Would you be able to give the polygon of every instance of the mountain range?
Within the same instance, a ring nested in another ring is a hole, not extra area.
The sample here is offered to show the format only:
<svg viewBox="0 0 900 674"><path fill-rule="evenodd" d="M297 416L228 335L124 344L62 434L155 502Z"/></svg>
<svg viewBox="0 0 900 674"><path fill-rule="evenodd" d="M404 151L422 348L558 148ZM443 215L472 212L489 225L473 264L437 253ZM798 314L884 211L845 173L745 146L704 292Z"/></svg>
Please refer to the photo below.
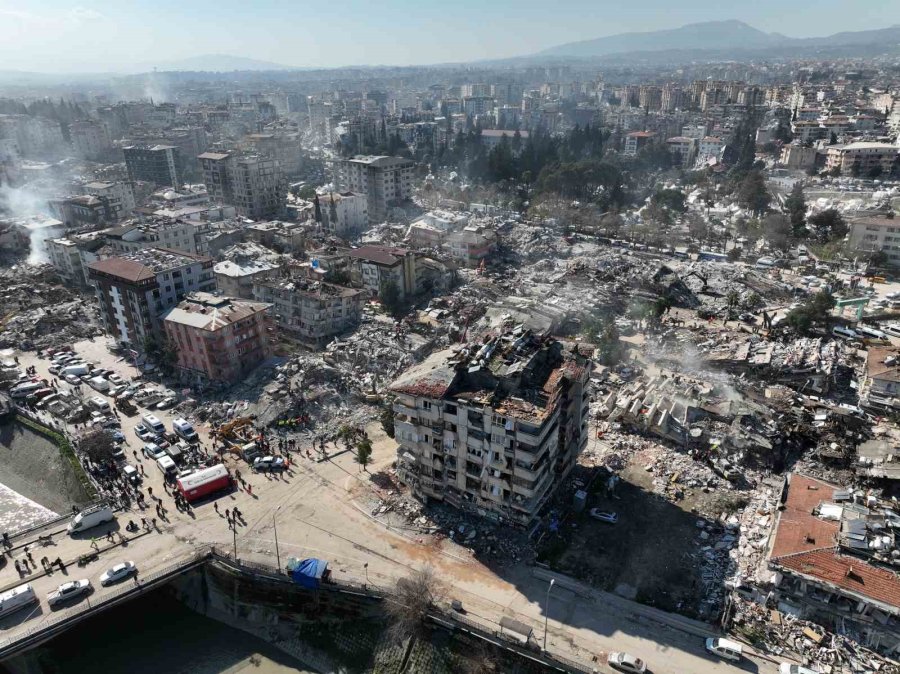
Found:
<svg viewBox="0 0 900 674"><path fill-rule="evenodd" d="M823 37L803 38L792 38L779 33L766 33L738 20L691 23L679 28L658 31L625 33L559 45L531 55L528 59L559 58L587 59L617 57L623 59L666 53L680 53L684 56L725 53L733 54L735 58L756 54L764 54L770 57L796 55L806 52L837 51L847 52L876 50L895 51L900 45L900 26L896 25L886 28L854 32L843 32Z"/></svg>

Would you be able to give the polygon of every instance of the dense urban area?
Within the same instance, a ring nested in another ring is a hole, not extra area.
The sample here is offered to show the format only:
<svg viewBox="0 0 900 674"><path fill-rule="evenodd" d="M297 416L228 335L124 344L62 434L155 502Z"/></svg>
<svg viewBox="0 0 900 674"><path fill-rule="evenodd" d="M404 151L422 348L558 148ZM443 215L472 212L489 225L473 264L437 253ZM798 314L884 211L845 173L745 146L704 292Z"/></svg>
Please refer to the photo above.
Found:
<svg viewBox="0 0 900 674"><path fill-rule="evenodd" d="M9 643L57 612L85 610L103 585L140 588L140 578L204 545L303 582L353 582L391 592L380 663L364 671L728 672L735 667L775 673L900 672L900 154L900 57L843 56L625 64L583 61L301 71L161 72L94 83L0 83L0 407L10 420L52 440L80 483L68 535L12 518L5 521L0 624ZM432 610L466 620L522 653L518 665L482 652L436 670L424 664L434 646ZM22 617L37 604L43 617Z"/></svg>

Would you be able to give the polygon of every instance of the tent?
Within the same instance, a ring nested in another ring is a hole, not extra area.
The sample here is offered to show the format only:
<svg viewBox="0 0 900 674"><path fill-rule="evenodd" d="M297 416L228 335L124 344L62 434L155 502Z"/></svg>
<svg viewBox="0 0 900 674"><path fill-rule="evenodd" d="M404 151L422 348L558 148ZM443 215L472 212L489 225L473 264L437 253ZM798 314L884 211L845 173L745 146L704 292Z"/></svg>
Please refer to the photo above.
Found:
<svg viewBox="0 0 900 674"><path fill-rule="evenodd" d="M317 589L323 581L327 580L329 572L327 568L327 561L313 558L309 558L298 562L290 571L290 574L295 583L311 589Z"/></svg>

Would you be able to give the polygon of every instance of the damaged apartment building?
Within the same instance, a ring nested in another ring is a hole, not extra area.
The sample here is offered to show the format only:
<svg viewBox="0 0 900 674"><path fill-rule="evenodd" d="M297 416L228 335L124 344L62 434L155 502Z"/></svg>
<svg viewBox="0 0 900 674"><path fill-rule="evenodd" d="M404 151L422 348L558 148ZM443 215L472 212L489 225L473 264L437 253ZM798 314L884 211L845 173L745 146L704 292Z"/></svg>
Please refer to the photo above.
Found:
<svg viewBox="0 0 900 674"><path fill-rule="evenodd" d="M900 579L896 573L900 560L897 533L900 528L900 516L895 503L882 501L862 491L848 491L832 483L795 473L786 480L781 498L782 506L769 542L767 560L768 578L761 588L767 595L767 605L781 612L818 623L875 651L894 655L900 648Z"/></svg>
<svg viewBox="0 0 900 674"><path fill-rule="evenodd" d="M389 388L396 397L394 405L399 477L421 499L433 498L479 515L525 527L530 525L573 466L588 440L588 422L590 358L579 352L578 345L565 343L545 335L536 335L521 326L483 341L442 351L402 374Z"/></svg>

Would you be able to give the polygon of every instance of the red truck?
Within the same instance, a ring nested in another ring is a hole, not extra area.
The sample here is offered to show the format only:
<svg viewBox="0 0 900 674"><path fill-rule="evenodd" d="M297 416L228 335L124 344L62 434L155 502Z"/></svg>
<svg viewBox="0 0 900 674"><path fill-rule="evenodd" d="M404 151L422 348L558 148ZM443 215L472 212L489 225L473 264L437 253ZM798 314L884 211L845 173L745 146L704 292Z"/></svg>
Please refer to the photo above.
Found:
<svg viewBox="0 0 900 674"><path fill-rule="evenodd" d="M188 502L194 502L216 492L231 488L233 484L233 480L224 465L220 464L198 471L189 475L179 478L176 483L179 491Z"/></svg>

